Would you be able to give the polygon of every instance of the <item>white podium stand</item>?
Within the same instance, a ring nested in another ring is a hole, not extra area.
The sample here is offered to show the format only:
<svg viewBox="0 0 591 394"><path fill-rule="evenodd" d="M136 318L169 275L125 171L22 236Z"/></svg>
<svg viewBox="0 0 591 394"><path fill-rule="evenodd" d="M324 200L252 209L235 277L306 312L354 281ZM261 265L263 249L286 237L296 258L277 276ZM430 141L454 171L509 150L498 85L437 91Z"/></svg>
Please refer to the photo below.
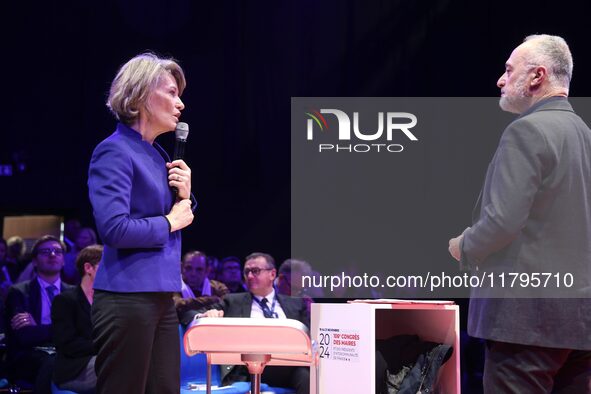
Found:
<svg viewBox="0 0 591 394"><path fill-rule="evenodd" d="M443 343L453 346L453 355L442 367L439 374L438 392L445 394L460 394L460 372L459 307L448 301L439 302L396 300L360 300L345 304L312 304L311 335L319 346L319 384L318 393L323 394L371 394L375 393L375 341L397 335L418 335L421 340Z"/></svg>
<svg viewBox="0 0 591 394"><path fill-rule="evenodd" d="M205 353L207 357L207 394L211 393L211 364L246 365L252 377L251 384L251 394L260 394L261 375L266 365L289 366L301 366L310 367L310 394L317 394L317 354L308 334L308 329L301 322L291 319L239 318L208 318L195 319L186 332L184 338L184 347L186 354L190 356L200 353Z"/></svg>

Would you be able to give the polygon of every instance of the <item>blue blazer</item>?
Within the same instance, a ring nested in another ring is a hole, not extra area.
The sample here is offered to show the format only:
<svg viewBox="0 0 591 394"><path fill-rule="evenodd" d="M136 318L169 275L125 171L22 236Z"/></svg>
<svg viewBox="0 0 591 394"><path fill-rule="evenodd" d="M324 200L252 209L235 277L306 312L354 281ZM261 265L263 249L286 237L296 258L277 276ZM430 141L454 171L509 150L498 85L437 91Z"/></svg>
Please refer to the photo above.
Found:
<svg viewBox="0 0 591 394"><path fill-rule="evenodd" d="M177 292L181 290L181 274L180 270L181 250L181 237L180 230L170 234L168 221L164 216L169 213L175 200L175 195L168 185L168 174L165 163L170 160L165 151L156 143L152 145L142 139L138 132L123 124L118 124L116 131L95 148L90 164L88 185L90 198L98 232L105 245L101 264L94 283L94 289L116 292ZM193 207L197 207L194 200Z"/></svg>

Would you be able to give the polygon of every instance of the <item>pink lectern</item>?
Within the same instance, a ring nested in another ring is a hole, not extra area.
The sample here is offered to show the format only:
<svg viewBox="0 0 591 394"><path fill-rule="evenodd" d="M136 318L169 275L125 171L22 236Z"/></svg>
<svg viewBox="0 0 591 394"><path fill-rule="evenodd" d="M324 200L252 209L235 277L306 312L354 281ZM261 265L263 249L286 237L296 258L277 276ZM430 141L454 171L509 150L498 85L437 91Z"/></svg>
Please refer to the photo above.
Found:
<svg viewBox="0 0 591 394"><path fill-rule="evenodd" d="M184 337L184 350L190 356L200 353L205 353L207 360L207 394L211 394L211 364L246 365L251 375L251 394L260 394L261 375L266 365L287 366L306 366L311 367L311 394L315 394L317 390L318 369L316 346L312 344L306 327L301 322L291 319L235 318L212 318L207 317L197 319L191 323Z"/></svg>

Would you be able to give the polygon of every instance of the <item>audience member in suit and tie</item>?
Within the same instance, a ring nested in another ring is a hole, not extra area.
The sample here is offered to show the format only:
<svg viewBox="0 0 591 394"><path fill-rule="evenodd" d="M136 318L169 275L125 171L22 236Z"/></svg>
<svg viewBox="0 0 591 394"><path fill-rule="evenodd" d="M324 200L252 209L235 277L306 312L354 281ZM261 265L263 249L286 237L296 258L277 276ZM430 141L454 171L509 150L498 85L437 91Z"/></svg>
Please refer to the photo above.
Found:
<svg viewBox="0 0 591 394"><path fill-rule="evenodd" d="M222 283L208 278L210 267L208 257L203 253L199 251L190 251L184 255L181 263L182 281L182 289L181 294L176 293L174 296L175 306L181 323L185 325L189 324L197 312L201 312L206 310L221 302L221 297L229 293L228 288Z"/></svg>
<svg viewBox="0 0 591 394"><path fill-rule="evenodd" d="M219 280L227 286L231 293L241 293L249 291L243 280L241 262L239 258L234 256L230 256L221 260L220 267Z"/></svg>
<svg viewBox="0 0 591 394"><path fill-rule="evenodd" d="M53 335L57 353L53 374L53 381L61 389L69 390L81 394L94 394L97 380L94 367L96 356L92 336L91 309L94 293L93 286L95 277L102 255L103 247L99 245L92 245L84 248L77 255L76 264L81 280L80 285L55 297L52 307Z"/></svg>
<svg viewBox="0 0 591 394"><path fill-rule="evenodd" d="M60 273L64 263L64 255L65 245L57 238L48 235L40 238L34 245L32 249L32 263L37 273L37 278L13 285L9 290L6 303L8 360L12 370L12 379L34 382L35 386L35 393L46 393L50 391L51 371L54 357L53 352L51 306L55 296L61 292L72 287L60 281Z"/></svg>
<svg viewBox="0 0 591 394"><path fill-rule="evenodd" d="M204 316L213 317L222 317L283 318L297 319L309 328L310 320L308 310L302 299L294 298L276 292L273 285L277 274L274 259L266 253L253 253L246 257L244 275L249 291L245 293L229 294L223 298L223 310L210 310L204 313ZM262 382L273 386L294 388L298 394L309 394L309 368L303 367L266 367L262 376ZM244 380L248 373L245 368L241 367L230 372L227 381L238 380Z"/></svg>

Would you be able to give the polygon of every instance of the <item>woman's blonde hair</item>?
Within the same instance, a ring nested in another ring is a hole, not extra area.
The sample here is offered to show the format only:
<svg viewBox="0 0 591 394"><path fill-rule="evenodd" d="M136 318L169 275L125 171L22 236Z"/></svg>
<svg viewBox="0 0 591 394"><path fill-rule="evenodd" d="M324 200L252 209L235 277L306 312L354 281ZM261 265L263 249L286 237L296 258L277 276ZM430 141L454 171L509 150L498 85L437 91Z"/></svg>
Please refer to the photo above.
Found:
<svg viewBox="0 0 591 394"><path fill-rule="evenodd" d="M150 93L157 85L161 76L166 72L170 73L175 80L179 90L179 96L183 93L186 83L184 72L174 59L170 58L161 58L152 53L144 53L134 57L122 66L119 70L111 85L106 105L119 121L128 125L134 122L139 116L140 109L144 109Z"/></svg>

